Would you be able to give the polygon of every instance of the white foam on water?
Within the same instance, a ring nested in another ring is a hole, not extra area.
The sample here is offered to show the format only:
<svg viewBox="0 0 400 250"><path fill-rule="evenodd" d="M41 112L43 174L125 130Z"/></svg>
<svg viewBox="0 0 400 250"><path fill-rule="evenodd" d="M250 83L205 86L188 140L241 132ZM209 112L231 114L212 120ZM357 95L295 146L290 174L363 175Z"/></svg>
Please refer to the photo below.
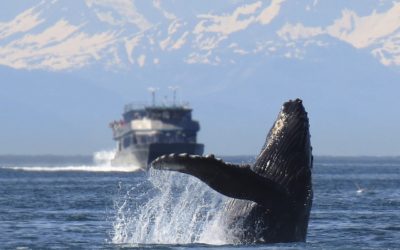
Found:
<svg viewBox="0 0 400 250"><path fill-rule="evenodd" d="M116 213L113 225L112 242L116 244L183 244L200 243L216 245L229 244L233 242L227 238L226 228L222 222L223 214L224 213L222 208L227 200L225 197L215 192L206 185L195 178L187 175L164 171L150 170L148 182L139 184L129 189L125 194L121 194L115 201L115 211Z"/></svg>
<svg viewBox="0 0 400 250"><path fill-rule="evenodd" d="M9 169L22 171L41 172L59 172L63 171L68 172L68 171L97 172L133 172L141 169L139 166L131 165L116 166L111 164L111 160L115 157L115 150L104 150L102 151L98 151L93 154L93 159L94 165L62 165L56 166L58 165L42 166L6 166L1 168L5 169Z"/></svg>
<svg viewBox="0 0 400 250"><path fill-rule="evenodd" d="M137 171L139 168L135 166L119 166L121 167L115 166L97 166L83 165L80 165L76 166L59 166L61 167L53 166L43 166L21 167L3 167L7 169L26 171L35 172L72 172L76 171L85 172L130 172Z"/></svg>
<svg viewBox="0 0 400 250"><path fill-rule="evenodd" d="M98 151L93 154L93 160L96 165L111 165L111 164L112 159L114 159L116 152L115 150L101 150L103 151Z"/></svg>

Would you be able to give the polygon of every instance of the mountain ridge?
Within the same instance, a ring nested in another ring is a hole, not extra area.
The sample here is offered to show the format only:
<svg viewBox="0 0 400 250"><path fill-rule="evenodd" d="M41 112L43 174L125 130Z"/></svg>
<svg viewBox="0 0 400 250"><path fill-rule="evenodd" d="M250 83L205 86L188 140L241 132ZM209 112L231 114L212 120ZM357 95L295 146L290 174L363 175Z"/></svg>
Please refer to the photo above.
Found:
<svg viewBox="0 0 400 250"><path fill-rule="evenodd" d="M372 54L384 65L399 68L400 62L400 43L397 38L400 37L400 3L384 1L361 8L361 14L346 7L354 4L335 3L335 8L328 4L317 1L298 1L290 2L282 0L263 1L231 1L227 4L213 5L209 9L193 4L189 11L192 15L185 14L183 2L153 1L136 1L120 0L112 2L105 0L88 0L81 2L60 1L42 2L20 13L12 20L3 21L0 25L0 54L3 58L0 63L15 68L40 69L59 71L76 70L99 63L106 69L116 70L125 69L137 70L141 67L167 63L176 60L181 63L218 65L234 63L237 56L262 54L267 57L276 54L280 56L296 59L305 58L308 46L315 47L330 46L327 37L350 44L355 48ZM320 13L325 13L327 8L338 9L330 12L329 18L322 17ZM146 9L146 15L141 11Z"/></svg>

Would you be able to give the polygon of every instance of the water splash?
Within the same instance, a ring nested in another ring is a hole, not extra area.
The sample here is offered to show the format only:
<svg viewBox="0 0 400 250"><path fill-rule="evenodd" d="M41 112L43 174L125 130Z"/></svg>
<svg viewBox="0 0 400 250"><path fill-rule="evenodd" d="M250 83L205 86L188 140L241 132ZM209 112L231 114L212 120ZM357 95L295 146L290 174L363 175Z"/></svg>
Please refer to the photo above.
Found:
<svg viewBox="0 0 400 250"><path fill-rule="evenodd" d="M62 164L58 165L33 166L3 166L2 169L8 169L21 171L42 172L58 172L63 171L67 172L70 171L93 172L131 172L139 170L140 166L130 165L119 166L111 165L111 160L114 158L115 152L113 149L108 151L104 150L102 151L98 151L93 154L93 164L71 165Z"/></svg>
<svg viewBox="0 0 400 250"><path fill-rule="evenodd" d="M222 208L227 199L193 177L177 173L150 170L148 181L140 183L133 187L129 187L124 190L121 187L121 192L115 203L115 209L116 213L115 220L113 225L114 229L112 237L112 242L118 244L180 244L201 243L219 245L231 243L226 237L226 230L221 222L223 210Z"/></svg>
<svg viewBox="0 0 400 250"><path fill-rule="evenodd" d="M111 162L114 157L115 157L116 151L114 150L101 150L103 151L98 151L93 154L93 160L96 165L111 165Z"/></svg>

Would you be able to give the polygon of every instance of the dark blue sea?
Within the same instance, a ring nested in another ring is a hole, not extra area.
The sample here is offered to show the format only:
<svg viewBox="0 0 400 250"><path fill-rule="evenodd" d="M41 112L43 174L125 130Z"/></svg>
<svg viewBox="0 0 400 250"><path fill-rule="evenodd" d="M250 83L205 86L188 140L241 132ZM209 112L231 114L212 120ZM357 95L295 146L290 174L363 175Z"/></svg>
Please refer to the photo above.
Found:
<svg viewBox="0 0 400 250"><path fill-rule="evenodd" d="M359 157L355 158L325 157L315 157L313 173L314 201L309 226L307 242L301 243L258 245L235 245L220 220L221 216L221 208L228 199L217 193L195 179L182 174L154 171L147 172L137 171L135 167L111 167L106 156L99 154L93 159L84 156L76 157L46 156L37 157L19 156L0 156L0 249L184 249L396 249L400 249L400 158ZM245 163L253 160L253 157L225 157L227 161Z"/></svg>

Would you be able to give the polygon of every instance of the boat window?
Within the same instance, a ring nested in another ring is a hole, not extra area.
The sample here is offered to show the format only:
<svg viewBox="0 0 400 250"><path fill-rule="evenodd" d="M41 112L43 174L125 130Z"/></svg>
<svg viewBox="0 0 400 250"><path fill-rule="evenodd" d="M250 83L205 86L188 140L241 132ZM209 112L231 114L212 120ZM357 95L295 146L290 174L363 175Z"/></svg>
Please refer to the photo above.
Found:
<svg viewBox="0 0 400 250"><path fill-rule="evenodd" d="M137 144L137 142L136 135L132 135L132 144Z"/></svg>
<svg viewBox="0 0 400 250"><path fill-rule="evenodd" d="M125 148L129 147L130 143L130 137L127 137L123 139L123 147Z"/></svg>
<svg viewBox="0 0 400 250"><path fill-rule="evenodd" d="M163 116L164 119L169 119L170 117L170 113L168 111L164 111L162 116Z"/></svg>
<svg viewBox="0 0 400 250"><path fill-rule="evenodd" d="M146 144L148 140L147 141L147 136L142 135L140 136L136 136L136 143L139 144Z"/></svg>
<svg viewBox="0 0 400 250"><path fill-rule="evenodd" d="M153 143L158 143L160 140L160 134L157 134L153 136L152 139L153 139Z"/></svg>

